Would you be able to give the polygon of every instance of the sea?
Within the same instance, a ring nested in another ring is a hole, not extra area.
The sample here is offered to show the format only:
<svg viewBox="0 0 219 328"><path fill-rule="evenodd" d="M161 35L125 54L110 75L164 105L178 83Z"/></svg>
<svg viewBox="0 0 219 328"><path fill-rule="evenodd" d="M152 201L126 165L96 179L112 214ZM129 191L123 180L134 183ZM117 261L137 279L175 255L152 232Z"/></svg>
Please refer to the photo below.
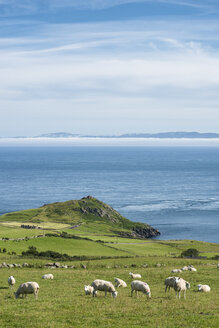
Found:
<svg viewBox="0 0 219 328"><path fill-rule="evenodd" d="M49 203L81 198L87 195L91 195L110 205L126 217L134 221L147 223L162 232L158 238L164 240L173 240L188 239L219 243L219 147L170 147L166 146L158 147L134 147L72 146L66 147L60 146L54 147L29 146L21 147L5 146L0 148L0 215L5 213L38 207Z"/></svg>

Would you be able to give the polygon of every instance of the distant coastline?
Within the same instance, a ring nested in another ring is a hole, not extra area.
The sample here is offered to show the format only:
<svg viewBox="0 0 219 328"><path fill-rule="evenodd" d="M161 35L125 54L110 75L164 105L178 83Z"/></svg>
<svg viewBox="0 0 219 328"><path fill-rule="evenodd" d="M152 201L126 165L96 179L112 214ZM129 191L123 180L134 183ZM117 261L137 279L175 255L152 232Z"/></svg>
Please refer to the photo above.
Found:
<svg viewBox="0 0 219 328"><path fill-rule="evenodd" d="M30 136L22 136L10 137L4 138L6 137L0 137L2 139L6 139L10 138L15 139L26 139L26 138L30 139L35 138L33 139L52 138L92 138L115 139L138 138L155 139L209 139L219 139L219 133L214 133L206 132L208 133L192 132L182 132L179 131L175 132L171 132L149 133L132 133L117 135L85 135L75 134L64 132L60 132L41 134L41 135L29 137Z"/></svg>

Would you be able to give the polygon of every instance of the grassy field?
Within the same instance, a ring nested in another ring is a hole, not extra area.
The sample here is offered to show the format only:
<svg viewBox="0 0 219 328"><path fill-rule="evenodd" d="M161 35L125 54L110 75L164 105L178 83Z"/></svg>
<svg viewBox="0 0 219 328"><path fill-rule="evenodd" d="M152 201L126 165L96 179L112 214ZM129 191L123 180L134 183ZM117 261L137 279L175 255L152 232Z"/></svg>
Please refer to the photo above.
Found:
<svg viewBox="0 0 219 328"><path fill-rule="evenodd" d="M86 261L87 269L80 268L80 262L76 262L76 269L53 269L54 280L45 281L41 279L42 274L52 271L47 269L34 268L10 269L0 269L0 327L127 327L163 327L172 328L183 327L216 328L219 324L219 286L218 270L211 260L192 260L193 265L197 268L197 272L184 272L179 275L191 283L191 288L187 293L187 299L176 299L173 291L169 293L164 293L164 279L171 275L171 270L176 267L180 267L185 264L191 263L191 260L158 257L155 259L151 257L144 258L91 261ZM119 277L127 282L128 288L118 289L118 296L115 300L109 295L105 298L103 293L99 292L98 297L94 298L85 295L83 289L85 284L90 283L97 278L113 281L114 277ZM16 279L16 286L25 281L37 281L41 287L38 300L34 299L33 295L29 295L26 299L14 299L13 292L7 287L7 277L12 274ZM149 300L142 295L130 297L130 284L131 280L128 274L131 270L142 274L142 279L150 285L153 297ZM207 283L213 288L209 294L197 293L197 283ZM156 267L156 263L161 263L167 266ZM149 268L143 268L142 263L147 263Z"/></svg>
<svg viewBox="0 0 219 328"><path fill-rule="evenodd" d="M219 271L217 267L217 261L212 258L219 254L219 244L188 240L173 241L165 241L153 239L138 239L122 238L114 233L117 228L101 219L97 220L88 215L85 222L73 229L69 229L69 224L75 221L71 217L73 211L69 213L64 203L64 215L66 220L58 222L58 215L60 208L54 207L52 213L50 207L13 213L0 217L0 263L29 263L32 267L12 268L0 268L0 327L13 328L28 327L56 327L60 328L75 327L108 327L189 328L214 328L219 327ZM197 268L197 272L182 272L177 275L190 282L192 288L187 291L187 298L176 299L174 291L165 293L164 288L165 277L172 276L171 270L191 263ZM84 285L89 284L95 279L114 281L114 277L119 277L127 282L128 288L118 289L118 297L114 300L109 294L106 298L100 291L97 298L85 296ZM41 286L38 301L31 295L23 299L15 299L12 290L8 287L7 280L11 274L16 278L16 289L20 283L28 281L36 281ZM30 246L36 247L38 251L53 251L71 256L84 256L83 261L62 261L49 258L38 258L22 256L22 252L27 251ZM130 271L140 273L143 281L147 282L151 289L152 297L149 301L144 295L130 297ZM189 248L196 248L204 258L194 259L181 258L180 253ZM74 265L74 269L49 269L44 267L46 263L56 261L69 265ZM38 220L45 230L19 228L21 223L33 224ZM210 285L213 290L209 293L197 293L197 287L198 283ZM42 280L41 276L46 273L54 273L54 280ZM62 230L74 238L63 238ZM75 212L79 203L73 203L73 208ZM45 236L44 232L57 235ZM81 267L82 263L86 265L86 270ZM90 239L74 239L77 237ZM46 222L46 216L51 220Z"/></svg>

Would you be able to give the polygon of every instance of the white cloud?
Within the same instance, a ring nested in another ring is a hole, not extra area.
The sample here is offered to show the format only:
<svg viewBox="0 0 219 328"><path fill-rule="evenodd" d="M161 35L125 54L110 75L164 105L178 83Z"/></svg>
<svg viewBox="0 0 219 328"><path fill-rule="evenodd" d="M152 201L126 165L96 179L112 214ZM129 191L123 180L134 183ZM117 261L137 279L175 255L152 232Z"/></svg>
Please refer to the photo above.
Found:
<svg viewBox="0 0 219 328"><path fill-rule="evenodd" d="M1 130L3 134L10 126L12 116L17 123L13 127L13 134L28 134L23 132L24 122L29 126L28 135L38 134L37 127L42 126L43 132L64 130L73 131L70 125L75 125L76 133L111 133L130 132L169 130L174 128L183 130L183 126L196 130L216 130L219 118L218 108L219 104L218 88L219 84L219 24L215 19L204 24L201 20L190 22L176 19L168 20L151 20L145 21L116 22L85 24L48 24L36 25L32 34L26 37L0 38L0 92Z"/></svg>

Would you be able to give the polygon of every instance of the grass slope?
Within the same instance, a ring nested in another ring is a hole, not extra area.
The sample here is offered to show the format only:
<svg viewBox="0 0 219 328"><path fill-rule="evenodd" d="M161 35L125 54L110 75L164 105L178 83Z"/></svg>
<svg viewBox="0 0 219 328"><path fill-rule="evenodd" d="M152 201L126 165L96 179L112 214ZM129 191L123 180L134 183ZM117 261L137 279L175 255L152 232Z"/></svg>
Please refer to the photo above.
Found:
<svg viewBox="0 0 219 328"><path fill-rule="evenodd" d="M97 231L101 231L107 234L115 235L128 234L133 234L134 237L133 229L145 229L149 231L154 229L148 225L143 223L136 223L127 219L121 215L111 207L93 197L89 196L78 200L73 200L45 205L39 208L9 213L0 216L0 222L9 225L13 225L17 222L21 223L41 225L50 223L52 222L57 224L57 228L54 225L54 229L61 229L58 225L62 224L63 225L76 226L75 229L82 231L86 231L95 233Z"/></svg>

